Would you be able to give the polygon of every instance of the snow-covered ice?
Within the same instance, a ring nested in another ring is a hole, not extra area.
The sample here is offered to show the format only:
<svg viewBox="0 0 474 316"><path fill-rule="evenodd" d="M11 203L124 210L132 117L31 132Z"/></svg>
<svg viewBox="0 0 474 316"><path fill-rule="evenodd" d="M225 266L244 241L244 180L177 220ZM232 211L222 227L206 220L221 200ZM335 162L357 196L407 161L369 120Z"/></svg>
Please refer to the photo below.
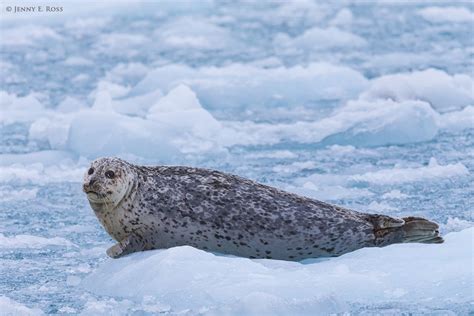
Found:
<svg viewBox="0 0 474 316"><path fill-rule="evenodd" d="M173 315L272 314L290 315L345 313L353 315L408 314L469 315L473 310L473 248L474 144L473 3L377 2L304 0L279 2L159 1L91 2L67 1L61 14L0 14L1 39L0 88L0 315L80 314L85 315L147 315L160 313ZM223 170L286 190L358 210L400 217L421 216L438 222L447 243L440 245L407 244L361 250L336 258L298 262L255 260L217 255L186 247L140 253L118 260L109 260L104 253L113 241L99 225L81 190L82 175L90 160L103 155L116 155L140 164L180 164Z"/></svg>
<svg viewBox="0 0 474 316"><path fill-rule="evenodd" d="M407 244L378 248L368 248L327 260L309 260L299 263L263 259L257 260L216 255L185 246L136 254L117 260L109 259L83 281L81 285L94 293L133 300L142 301L143 297L153 296L160 302L168 304L173 312L206 310L204 314L253 315L310 315L348 312L353 305L368 303L378 305L390 301L392 305L416 304L418 308L433 310L449 304L468 304L472 299L472 253L474 230L470 228L457 233L447 234L445 243L441 245Z"/></svg>

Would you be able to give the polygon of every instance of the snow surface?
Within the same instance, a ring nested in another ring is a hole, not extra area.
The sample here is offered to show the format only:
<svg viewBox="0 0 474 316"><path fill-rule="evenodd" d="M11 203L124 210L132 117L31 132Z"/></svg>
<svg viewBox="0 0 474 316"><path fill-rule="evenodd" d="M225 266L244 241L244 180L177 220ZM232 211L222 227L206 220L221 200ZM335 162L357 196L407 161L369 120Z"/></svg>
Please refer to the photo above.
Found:
<svg viewBox="0 0 474 316"><path fill-rule="evenodd" d="M23 314L123 315L178 314L325 314L339 312L354 315L443 314L469 315L472 311L472 252L474 157L473 4L466 2L453 4L417 2L328 2L305 0L280 2L140 1L66 2L62 14L0 14L2 31L0 71L0 289L0 313ZM397 216L422 216L437 222L447 241L444 245L397 245L382 249L365 249L337 258L296 263L217 256L187 247L138 254L116 261L108 260L104 252L113 242L96 220L81 189L82 176L92 158L115 154L138 164L188 165L222 170L297 193L361 211Z"/></svg>
<svg viewBox="0 0 474 316"><path fill-rule="evenodd" d="M419 308L468 303L472 300L472 257L474 229L470 228L457 233L447 234L445 243L441 245L407 244L378 248L367 248L329 260L308 259L301 263L272 260L254 260L224 256L219 256L186 246L135 254L118 260L107 260L80 285L95 293L141 301L143 297L154 296L159 302L166 303L173 312L196 311L211 315L223 314L230 315L310 315L349 312L352 305L365 303L378 304L388 301L395 305L410 302L416 303Z"/></svg>

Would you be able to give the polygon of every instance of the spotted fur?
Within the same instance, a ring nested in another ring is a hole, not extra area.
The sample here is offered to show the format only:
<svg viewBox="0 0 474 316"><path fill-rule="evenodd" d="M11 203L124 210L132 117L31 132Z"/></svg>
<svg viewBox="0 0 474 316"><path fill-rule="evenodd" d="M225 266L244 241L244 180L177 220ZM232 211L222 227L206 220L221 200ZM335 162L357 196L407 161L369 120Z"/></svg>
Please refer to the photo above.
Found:
<svg viewBox="0 0 474 316"><path fill-rule="evenodd" d="M403 220L391 218L387 216L365 214L287 192L234 175L206 169L177 166L161 166L153 167L137 166L117 158L99 158L90 165L94 173L86 172L84 179L84 190L97 217L106 230L118 243L106 252L112 257L118 257L137 251L186 245L205 250L252 258L269 258L287 260L298 260L309 258L337 256L363 247L382 246L403 241ZM108 179L105 175L106 170L113 170L115 179Z"/></svg>

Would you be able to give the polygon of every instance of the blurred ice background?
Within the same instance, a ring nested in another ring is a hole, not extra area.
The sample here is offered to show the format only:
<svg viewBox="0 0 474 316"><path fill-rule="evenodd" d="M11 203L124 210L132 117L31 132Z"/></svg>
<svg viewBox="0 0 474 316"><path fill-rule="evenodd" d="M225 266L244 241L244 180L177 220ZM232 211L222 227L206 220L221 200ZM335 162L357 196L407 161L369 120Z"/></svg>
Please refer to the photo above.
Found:
<svg viewBox="0 0 474 316"><path fill-rule="evenodd" d="M474 90L474 5L468 2L388 1L203 1L63 2L63 13L7 13L6 6L39 5L35 3L5 1L1 3L0 118L0 315L72 314L99 315L123 314L216 315L228 314L281 315L348 313L359 315L404 314L466 315L473 312ZM91 158L113 154L141 164L181 164L219 169L298 193L363 211L399 216L419 215L439 222L447 243L440 245L398 245L380 249L365 249L337 258L294 263L217 256L187 247L148 252L113 261L104 254L113 241L98 224L81 190L81 176Z"/></svg>

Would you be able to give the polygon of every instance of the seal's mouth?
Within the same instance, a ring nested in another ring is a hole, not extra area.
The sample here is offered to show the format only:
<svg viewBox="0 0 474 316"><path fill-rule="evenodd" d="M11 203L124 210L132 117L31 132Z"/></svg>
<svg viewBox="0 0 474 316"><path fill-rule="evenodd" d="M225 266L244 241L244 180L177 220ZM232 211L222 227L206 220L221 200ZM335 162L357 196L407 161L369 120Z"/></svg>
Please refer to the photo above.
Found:
<svg viewBox="0 0 474 316"><path fill-rule="evenodd" d="M105 194L101 193L88 189L83 191L86 193L88 199L94 201L98 201L103 200L106 196Z"/></svg>

